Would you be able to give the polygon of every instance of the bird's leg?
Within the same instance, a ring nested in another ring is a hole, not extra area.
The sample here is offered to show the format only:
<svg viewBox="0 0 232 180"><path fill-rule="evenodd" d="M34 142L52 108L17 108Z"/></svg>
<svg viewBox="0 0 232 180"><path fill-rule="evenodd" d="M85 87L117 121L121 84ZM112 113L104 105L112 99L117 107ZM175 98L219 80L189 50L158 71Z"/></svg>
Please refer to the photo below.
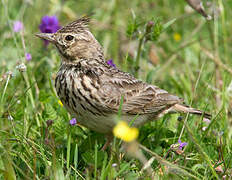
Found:
<svg viewBox="0 0 232 180"><path fill-rule="evenodd" d="M110 144L112 142L113 138L112 134L108 134L107 133L106 138L107 139L104 145L101 150L104 151L105 151Z"/></svg>

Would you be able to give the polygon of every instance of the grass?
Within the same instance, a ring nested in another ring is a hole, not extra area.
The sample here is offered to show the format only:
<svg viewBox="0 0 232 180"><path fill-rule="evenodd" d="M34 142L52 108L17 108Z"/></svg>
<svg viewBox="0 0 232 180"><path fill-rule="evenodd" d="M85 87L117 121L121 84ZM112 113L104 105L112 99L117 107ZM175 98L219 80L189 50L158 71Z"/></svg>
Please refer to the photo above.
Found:
<svg viewBox="0 0 232 180"><path fill-rule="evenodd" d="M208 2L214 4L219 14L215 14L213 20L207 21L194 11L189 12L185 1L181 0L173 1L166 0L148 1L122 1L118 0L106 1L63 1L59 0L43 1L13 1L1 0L0 13L0 61L0 179L129 179L151 179L151 171L154 179L231 179L232 173L232 115L232 87L231 38L229 29L232 25L230 20L232 3L228 0L213 0ZM33 35L40 30L38 28L42 15L57 15L61 24L65 24L83 15L95 12L90 28L98 40L103 45L106 59L113 59L117 67L133 74L143 80L156 85L183 98L187 104L214 114L209 125L201 117L175 114L165 116L159 120L150 122L141 127L137 145L121 143L116 138L111 148L104 152L100 151L105 141L102 135L79 126L71 126L68 121L72 118L59 103L54 88L54 78L60 63L60 58L54 47L50 45L46 48L40 40ZM13 20L21 20L24 24L24 33L14 33L13 28ZM178 139L189 144L181 151L176 146ZM148 33L146 24L153 19L156 27ZM27 68L26 72L21 72L15 67L23 62ZM32 61L26 61L24 56L25 52L31 53ZM207 6L205 1L206 12L211 12L213 6ZM174 39L175 32L182 38L178 41ZM178 122L179 116L183 116L183 120ZM143 170L143 166L148 166L147 171Z"/></svg>

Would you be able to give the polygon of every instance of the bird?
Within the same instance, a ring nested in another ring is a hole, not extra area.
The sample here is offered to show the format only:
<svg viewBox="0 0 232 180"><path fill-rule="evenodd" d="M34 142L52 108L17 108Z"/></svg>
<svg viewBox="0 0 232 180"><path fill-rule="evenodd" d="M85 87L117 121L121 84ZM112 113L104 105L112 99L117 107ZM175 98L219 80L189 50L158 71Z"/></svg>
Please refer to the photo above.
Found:
<svg viewBox="0 0 232 180"><path fill-rule="evenodd" d="M108 64L104 57L103 49L89 29L90 16L84 16L64 26L55 33L39 33L35 35L42 39L50 42L55 46L59 53L61 58L61 63L55 79L55 86L57 94L64 106L70 114L78 119L79 124L94 131L105 134L112 134L112 129L117 123L116 118L120 109L121 119L129 123L133 121L132 126L136 127L140 127L147 122L158 119L168 113L187 113L194 114L210 118L210 114L194 108L185 105L183 99L175 95L171 94L155 85L149 84L138 79L130 74Z"/></svg>

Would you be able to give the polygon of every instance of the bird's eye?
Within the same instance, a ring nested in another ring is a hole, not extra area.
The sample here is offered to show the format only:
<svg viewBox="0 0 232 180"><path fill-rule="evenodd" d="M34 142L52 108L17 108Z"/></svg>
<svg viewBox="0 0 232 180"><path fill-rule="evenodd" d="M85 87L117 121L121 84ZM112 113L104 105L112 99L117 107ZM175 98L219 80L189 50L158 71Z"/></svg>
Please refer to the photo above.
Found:
<svg viewBox="0 0 232 180"><path fill-rule="evenodd" d="M65 38L65 40L69 41L73 40L74 36L70 35L67 35Z"/></svg>

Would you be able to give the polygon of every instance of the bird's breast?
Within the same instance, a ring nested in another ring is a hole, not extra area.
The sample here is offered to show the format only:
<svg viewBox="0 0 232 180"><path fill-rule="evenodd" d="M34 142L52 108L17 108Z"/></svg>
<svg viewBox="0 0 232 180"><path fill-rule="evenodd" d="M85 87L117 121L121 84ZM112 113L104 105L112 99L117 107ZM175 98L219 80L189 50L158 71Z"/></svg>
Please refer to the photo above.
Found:
<svg viewBox="0 0 232 180"><path fill-rule="evenodd" d="M112 122L111 114L105 112L101 105L102 103L100 99L97 95L98 88L94 81L88 76L80 73L71 71L64 70L58 72L55 82L55 86L57 94L64 105L64 106L72 116L76 117L80 124L89 128L95 131L105 133L111 131L112 127L114 126L114 122Z"/></svg>

